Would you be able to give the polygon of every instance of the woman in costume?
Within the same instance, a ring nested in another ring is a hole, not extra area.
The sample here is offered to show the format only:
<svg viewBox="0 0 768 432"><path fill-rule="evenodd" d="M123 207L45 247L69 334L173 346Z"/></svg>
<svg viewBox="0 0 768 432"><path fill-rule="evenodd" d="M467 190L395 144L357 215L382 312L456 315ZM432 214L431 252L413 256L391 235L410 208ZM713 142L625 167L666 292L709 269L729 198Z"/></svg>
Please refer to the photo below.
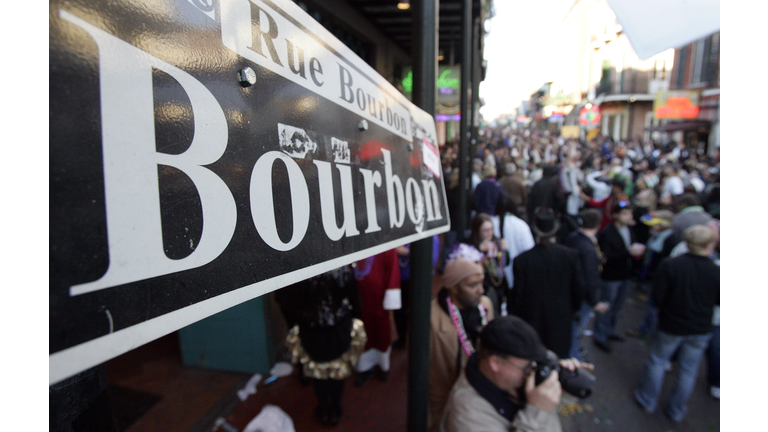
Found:
<svg viewBox="0 0 768 432"><path fill-rule="evenodd" d="M357 284L350 267L345 266L295 284L278 291L275 295L290 328L286 342L292 356L292 363L301 363L303 375L311 379L318 402L316 413L324 425L335 425L339 423L342 413L341 400L345 379L352 374L352 368L357 362L366 342L366 335L361 318L361 307Z"/></svg>

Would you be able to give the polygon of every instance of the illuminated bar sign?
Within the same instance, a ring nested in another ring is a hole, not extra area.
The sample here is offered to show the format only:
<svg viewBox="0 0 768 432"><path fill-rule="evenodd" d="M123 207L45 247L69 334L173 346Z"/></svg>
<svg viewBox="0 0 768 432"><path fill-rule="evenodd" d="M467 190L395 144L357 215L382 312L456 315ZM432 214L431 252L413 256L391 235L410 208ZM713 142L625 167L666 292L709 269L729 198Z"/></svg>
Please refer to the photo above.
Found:
<svg viewBox="0 0 768 432"><path fill-rule="evenodd" d="M434 119L411 103L374 70L289 0L254 0L118 2L91 0L79 3L51 0L49 32L50 191L49 278L49 380L52 384L201 319L284 286L395 247L447 231L450 225L440 165L434 163L437 138Z"/></svg>
<svg viewBox="0 0 768 432"><path fill-rule="evenodd" d="M677 90L672 91L662 92L657 93L654 103L654 116L658 119L688 119L697 118L699 111L699 94L697 91Z"/></svg>
<svg viewBox="0 0 768 432"><path fill-rule="evenodd" d="M460 66L439 66L438 71L438 75L436 84L438 97L438 103L459 103L460 79ZM405 78L402 79L401 84L406 95L410 95L413 87L413 71L406 67L407 72Z"/></svg>

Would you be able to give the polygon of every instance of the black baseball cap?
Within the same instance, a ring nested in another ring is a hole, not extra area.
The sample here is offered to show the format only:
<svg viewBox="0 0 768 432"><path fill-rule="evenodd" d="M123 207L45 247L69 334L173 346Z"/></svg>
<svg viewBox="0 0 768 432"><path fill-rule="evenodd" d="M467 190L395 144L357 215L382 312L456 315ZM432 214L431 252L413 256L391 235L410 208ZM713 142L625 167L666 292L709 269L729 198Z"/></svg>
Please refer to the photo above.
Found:
<svg viewBox="0 0 768 432"><path fill-rule="evenodd" d="M511 315L494 319L483 328L480 335L480 342L482 346L496 353L508 355L524 359L540 362L545 361L547 351L535 329L519 317Z"/></svg>

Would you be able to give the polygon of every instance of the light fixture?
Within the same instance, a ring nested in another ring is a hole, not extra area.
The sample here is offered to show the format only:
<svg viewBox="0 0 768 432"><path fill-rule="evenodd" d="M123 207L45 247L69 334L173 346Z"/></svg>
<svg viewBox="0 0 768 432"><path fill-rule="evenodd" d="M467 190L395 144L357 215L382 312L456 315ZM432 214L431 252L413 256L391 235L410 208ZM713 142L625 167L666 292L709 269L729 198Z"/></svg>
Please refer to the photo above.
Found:
<svg viewBox="0 0 768 432"><path fill-rule="evenodd" d="M443 61L445 58L443 51L444 50L439 50L438 57L437 56L438 61Z"/></svg>
<svg viewBox="0 0 768 432"><path fill-rule="evenodd" d="M403 10L408 10L410 7L410 0L399 0L397 6L398 9Z"/></svg>

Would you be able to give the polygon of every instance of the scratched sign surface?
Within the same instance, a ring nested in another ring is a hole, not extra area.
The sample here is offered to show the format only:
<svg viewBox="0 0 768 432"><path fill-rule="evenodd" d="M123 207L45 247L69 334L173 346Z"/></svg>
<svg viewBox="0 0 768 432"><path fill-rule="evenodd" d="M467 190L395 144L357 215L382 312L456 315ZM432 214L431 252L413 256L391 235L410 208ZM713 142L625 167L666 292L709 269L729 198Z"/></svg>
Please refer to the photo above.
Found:
<svg viewBox="0 0 768 432"><path fill-rule="evenodd" d="M440 166L434 160L437 138L433 118L409 102L396 89L291 1L231 0L105 1L50 1L50 91L49 380L51 384L220 311L289 284L388 249L447 231L450 225Z"/></svg>

